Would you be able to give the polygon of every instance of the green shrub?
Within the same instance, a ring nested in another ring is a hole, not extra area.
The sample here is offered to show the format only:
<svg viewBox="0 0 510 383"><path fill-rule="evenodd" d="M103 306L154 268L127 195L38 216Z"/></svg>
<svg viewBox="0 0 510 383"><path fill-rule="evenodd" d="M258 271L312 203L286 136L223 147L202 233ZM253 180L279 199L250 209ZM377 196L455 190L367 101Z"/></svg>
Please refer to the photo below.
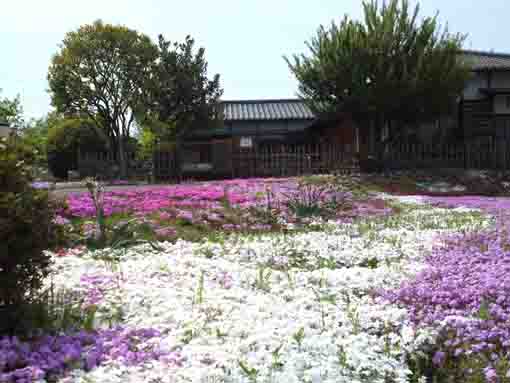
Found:
<svg viewBox="0 0 510 383"><path fill-rule="evenodd" d="M18 306L31 301L35 298L42 285L44 278L48 275L50 263L50 257L43 251L51 245L52 230L55 213L55 206L50 200L47 190L38 190L31 187L31 162L33 157L21 148L9 145L4 141L0 141L0 308L11 307L15 309Z"/></svg>
<svg viewBox="0 0 510 383"><path fill-rule="evenodd" d="M93 331L96 311L94 306L84 307L84 296L79 292L67 289L56 290L52 284L49 288L37 295L37 297L29 303L20 305L15 310L11 310L3 315L0 314L0 333L8 333L25 336L29 336L35 332L42 332L45 334L57 334L63 332L71 332L79 330Z"/></svg>
<svg viewBox="0 0 510 383"><path fill-rule="evenodd" d="M331 198L330 194L335 194L337 190L330 183L320 183L309 179L299 183L296 194L286 195L288 199L286 204L290 212L300 218L311 217L326 216L340 207L345 204L345 200L337 200L336 197Z"/></svg>
<svg viewBox="0 0 510 383"><path fill-rule="evenodd" d="M86 119L66 118L51 126L48 132L48 142L47 146L48 154L48 163L53 175L59 178L67 178L67 172L75 167L77 163L77 158L78 148L83 151L102 151L107 150L108 144L108 139L93 121Z"/></svg>
<svg viewBox="0 0 510 383"><path fill-rule="evenodd" d="M116 178L119 174L119 169L116 163L112 161L89 159L85 160L81 160L79 167L80 177L88 178L89 177L97 177L103 179Z"/></svg>

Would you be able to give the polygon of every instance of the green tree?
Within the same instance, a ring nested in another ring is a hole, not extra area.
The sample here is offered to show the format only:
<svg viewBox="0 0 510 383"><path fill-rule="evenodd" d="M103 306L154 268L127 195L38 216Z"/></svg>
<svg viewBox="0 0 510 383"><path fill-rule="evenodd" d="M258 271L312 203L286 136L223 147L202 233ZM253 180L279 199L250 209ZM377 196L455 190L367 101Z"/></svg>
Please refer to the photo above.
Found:
<svg viewBox="0 0 510 383"><path fill-rule="evenodd" d="M26 123L24 125L18 132L18 139L28 148L34 152L34 169L47 168L47 144L48 124L47 117L37 119L32 119Z"/></svg>
<svg viewBox="0 0 510 383"><path fill-rule="evenodd" d="M145 113L148 101L145 94L152 67L157 57L157 49L148 36L123 26L106 24L99 20L90 25L83 25L78 30L67 33L59 51L53 58L49 69L48 78L53 105L61 112L75 116L86 116L94 121L103 130L110 141L112 149L117 151L121 177L127 176L127 164L125 152L125 146L131 134L137 115Z"/></svg>
<svg viewBox="0 0 510 383"><path fill-rule="evenodd" d="M23 110L21 103L20 97L18 94L14 99L4 98L0 98L0 121L4 121L8 123L12 127L18 129L22 127L24 123ZM0 88L0 93L2 91Z"/></svg>
<svg viewBox="0 0 510 383"><path fill-rule="evenodd" d="M329 28L320 25L316 36L308 43L309 54L294 55L290 58L284 57L299 83L299 94L318 116L334 116L340 113L349 113L361 128L368 126L368 120L375 122L376 131L380 134L383 126L388 123L392 123L392 139L404 135L406 126L411 122L434 119L453 112L457 97L462 93L470 72L465 64L458 59L465 36L450 33L447 26L441 26L436 16L419 19L419 5L411 10L407 0L391 0L380 5L376 0L363 2L364 21L353 21L346 16L338 25L333 22Z"/></svg>
<svg viewBox="0 0 510 383"><path fill-rule="evenodd" d="M152 155L155 148L156 142L156 136L152 129L146 128L142 128L139 133L138 140L139 145L139 149L137 153L138 158L144 160L150 159Z"/></svg>
<svg viewBox="0 0 510 383"><path fill-rule="evenodd" d="M216 105L223 92L220 86L220 78L219 74L214 75L210 80L207 75L208 64L205 57L205 48L200 48L195 52L194 46L195 41L188 35L183 43L172 43L165 40L160 34L158 43L159 51L159 58L154 68L150 92L151 98L151 114L146 122L158 136L171 140L191 129L209 127L215 120L217 110Z"/></svg>

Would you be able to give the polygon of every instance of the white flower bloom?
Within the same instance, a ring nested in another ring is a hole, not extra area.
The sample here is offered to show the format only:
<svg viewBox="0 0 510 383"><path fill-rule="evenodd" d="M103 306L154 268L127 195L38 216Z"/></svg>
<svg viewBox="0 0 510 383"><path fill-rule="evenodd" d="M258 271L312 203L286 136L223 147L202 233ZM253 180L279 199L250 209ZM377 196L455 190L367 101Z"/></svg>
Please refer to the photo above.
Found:
<svg viewBox="0 0 510 383"><path fill-rule="evenodd" d="M371 294L375 289L396 287L405 279L420 271L429 245L439 234L488 224L488 220L469 216L469 210L454 211L421 206L402 216L342 225L320 222L322 231L289 234L227 237L223 243L192 243L183 241L161 243L162 252L156 252L147 244L126 250L116 271L107 269L104 262L93 258L100 254L89 252L80 257L56 257L52 279L55 285L84 291L80 281L83 275L107 275L115 278L115 284L107 290L99 303L99 320L115 310L121 310L123 325L130 327L153 327L163 332L158 345L165 350L179 350L183 358L181 367L158 361L143 366L126 368L118 363L103 365L89 372L73 371L75 382L250 382L249 378L240 366L240 361L262 382L385 382L387 376L392 376L394 382L406 382L410 372L404 357L434 339L434 332L424 330L417 332L408 324L406 311L385 303ZM463 220L454 221L456 213L466 215Z"/></svg>

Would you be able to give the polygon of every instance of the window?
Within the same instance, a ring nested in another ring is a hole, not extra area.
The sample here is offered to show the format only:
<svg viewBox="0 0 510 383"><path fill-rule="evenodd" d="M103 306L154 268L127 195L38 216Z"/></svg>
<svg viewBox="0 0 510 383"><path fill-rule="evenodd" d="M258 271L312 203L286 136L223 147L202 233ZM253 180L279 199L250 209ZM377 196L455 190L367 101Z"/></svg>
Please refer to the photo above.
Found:
<svg viewBox="0 0 510 383"><path fill-rule="evenodd" d="M505 99L505 105L507 109L510 109L510 96L506 96Z"/></svg>

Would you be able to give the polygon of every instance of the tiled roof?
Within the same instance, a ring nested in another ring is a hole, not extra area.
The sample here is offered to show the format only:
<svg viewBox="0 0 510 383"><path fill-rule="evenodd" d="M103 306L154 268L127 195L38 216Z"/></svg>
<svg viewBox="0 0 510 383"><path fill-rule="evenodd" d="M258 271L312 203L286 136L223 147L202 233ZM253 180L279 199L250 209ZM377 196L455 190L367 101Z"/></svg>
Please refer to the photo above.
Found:
<svg viewBox="0 0 510 383"><path fill-rule="evenodd" d="M498 53L478 51L467 50L462 52L461 58L470 66L473 71L490 70L510 70L510 54L504 53Z"/></svg>
<svg viewBox="0 0 510 383"><path fill-rule="evenodd" d="M279 100L248 100L226 101L222 102L224 117L225 121L246 120L301 120L303 119L310 120L315 118L315 116L302 100L296 99L283 99Z"/></svg>

